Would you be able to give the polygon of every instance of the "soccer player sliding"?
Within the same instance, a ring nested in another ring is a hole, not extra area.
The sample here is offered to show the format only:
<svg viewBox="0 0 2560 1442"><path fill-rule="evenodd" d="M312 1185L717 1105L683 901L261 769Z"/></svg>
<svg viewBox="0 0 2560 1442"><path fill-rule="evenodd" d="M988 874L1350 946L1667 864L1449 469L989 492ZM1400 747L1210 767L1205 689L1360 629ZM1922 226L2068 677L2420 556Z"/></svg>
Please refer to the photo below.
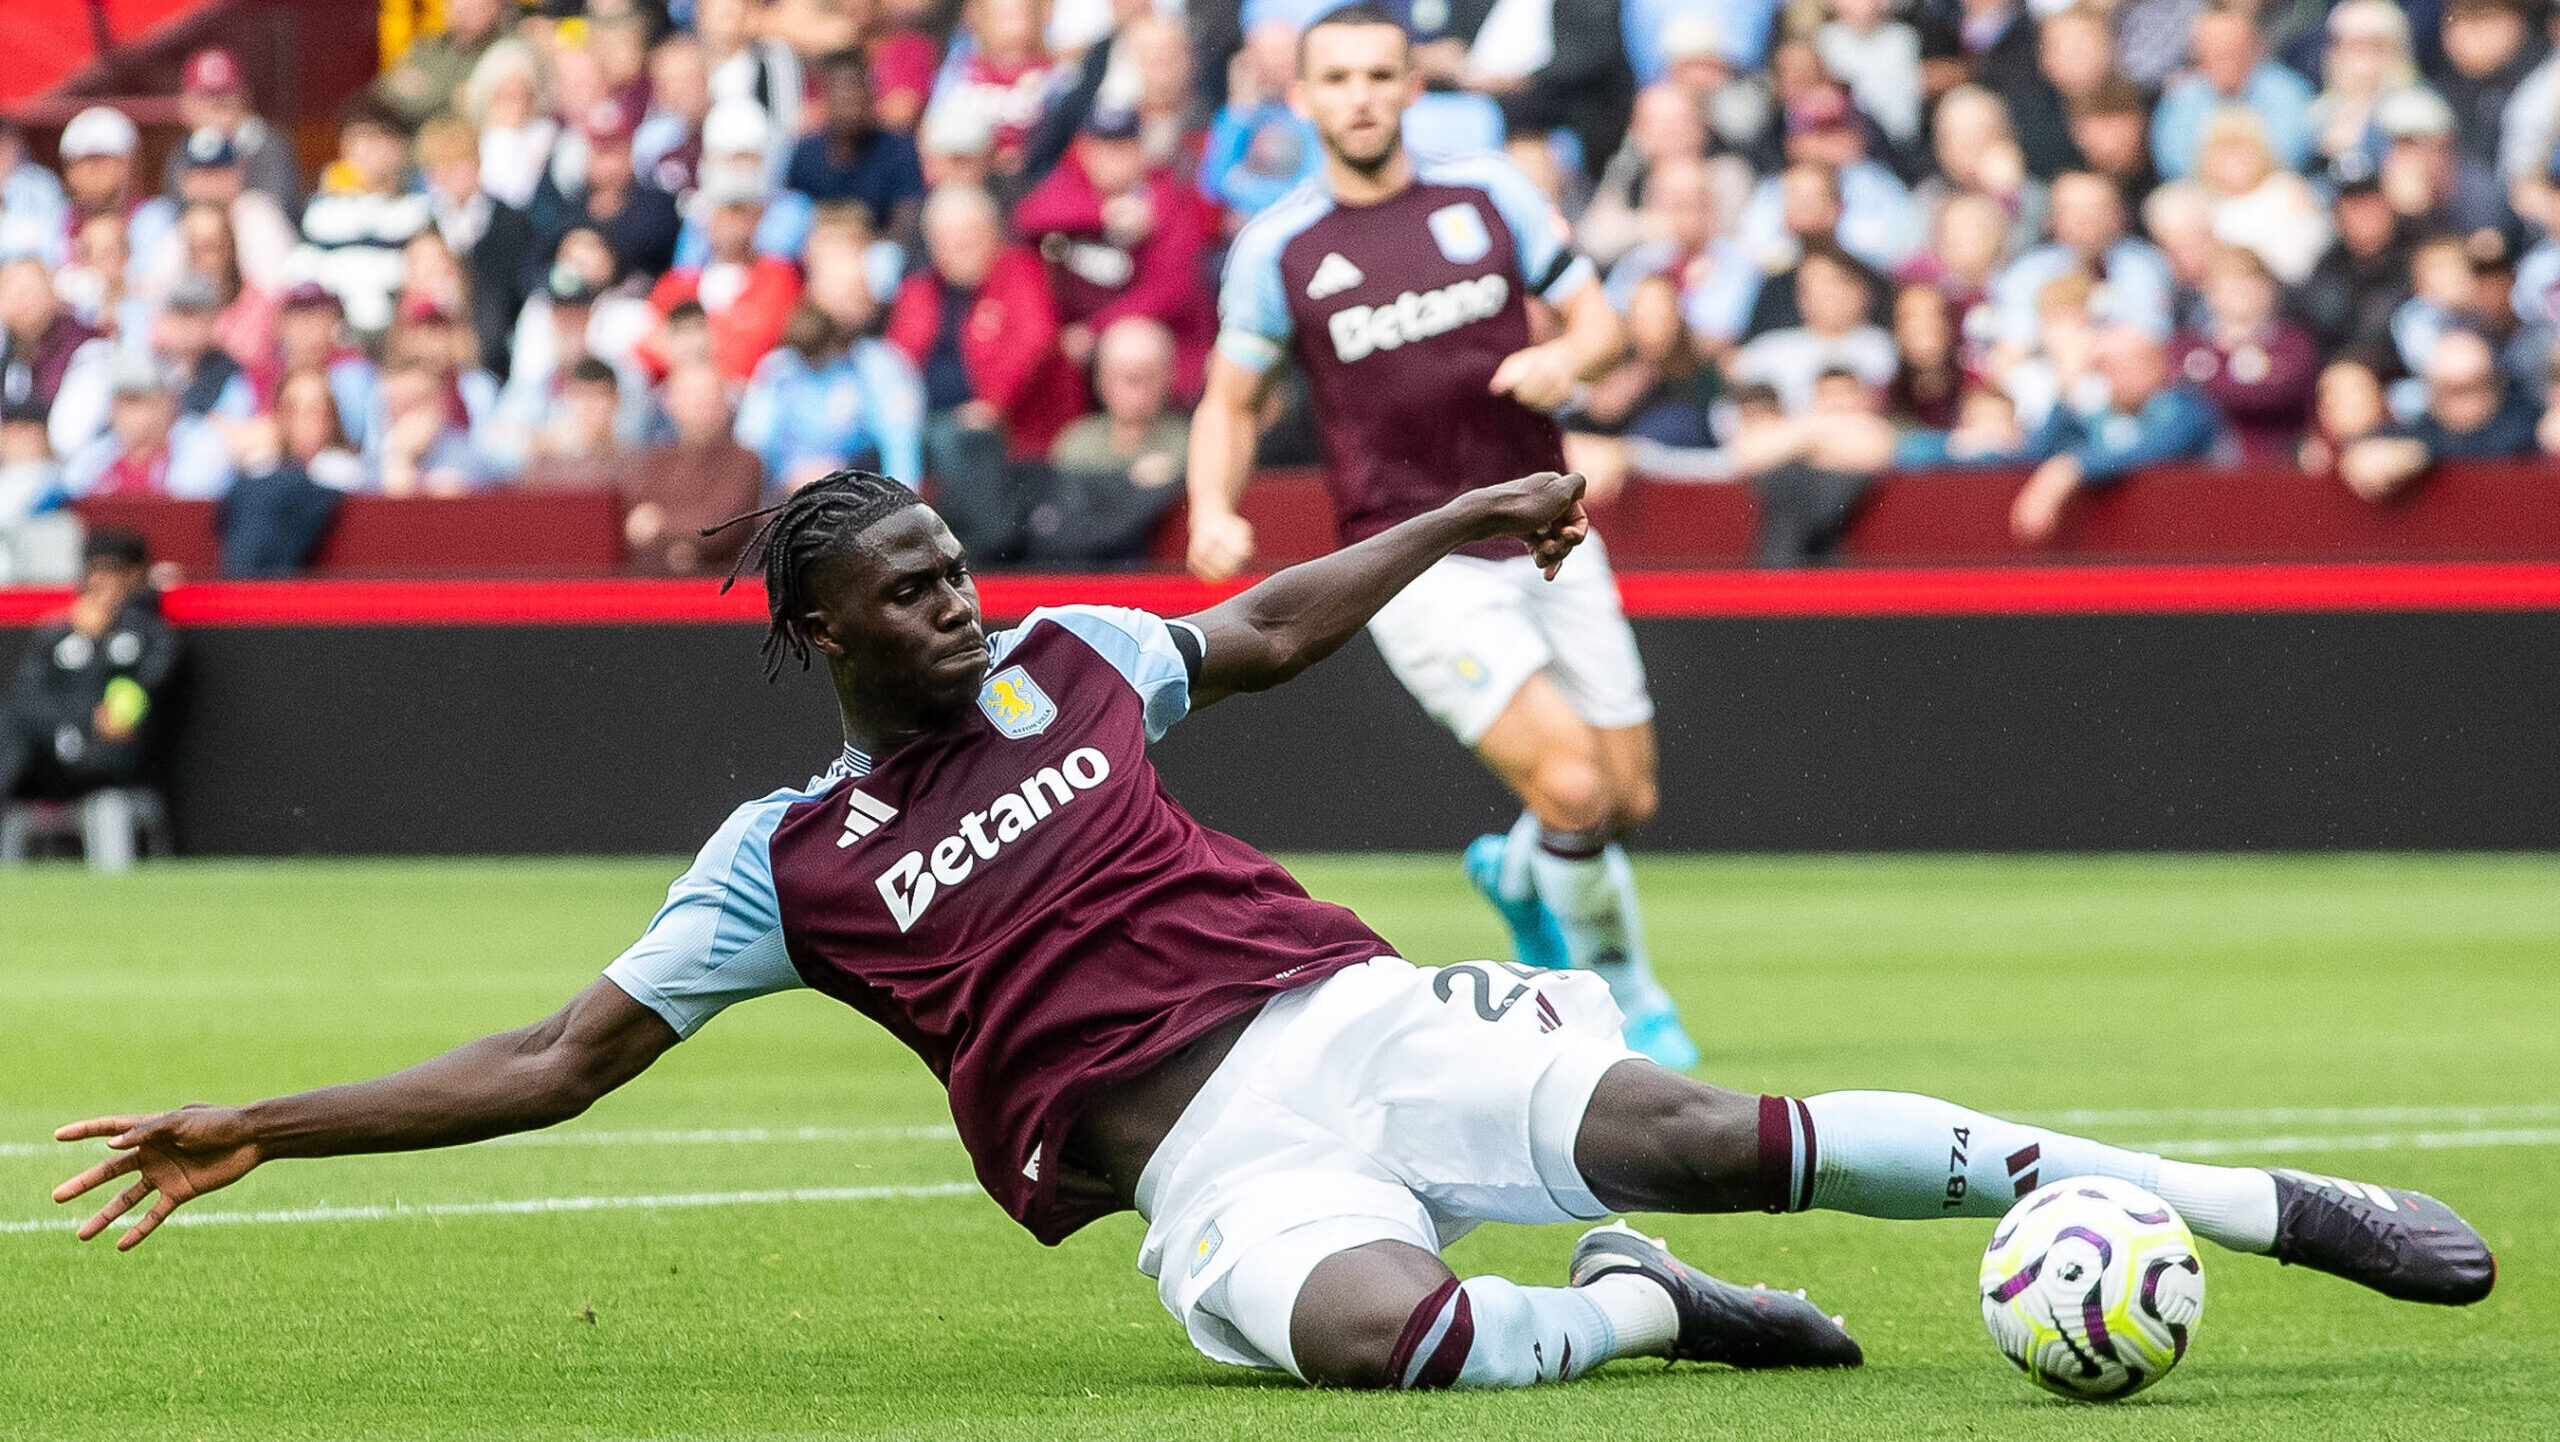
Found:
<svg viewBox="0 0 2560 1442"><path fill-rule="evenodd" d="M883 1024L946 1084L959 1135L987 1192L1045 1244L1124 1208L1148 1221L1140 1265L1208 1357L1351 1387L1502 1387L1573 1378L1615 1357L1646 1355L1756 1367L1857 1365L1861 1350L1837 1322L1798 1296L1720 1282L1619 1224L1586 1233L1561 1288L1451 1274L1439 1249L1479 1223L1596 1221L1620 1211L1838 1210L1879 1217L1997 1216L2037 1184L2080 1174L2125 1178L2167 1198L2204 1237L2422 1302L2477 1302L2495 1279L2485 1242L2441 1203L2416 1193L2290 1173L2186 1164L2004 1121L1915 1094L1840 1091L1801 1099L1727 1092L1646 1060L1626 1046L1609 988L1592 973L1489 963L1412 966L1345 909L1313 900L1270 858L1193 820L1162 789L1145 747L1193 709L1284 682L1333 652L1414 578L1454 550L1500 540L1552 575L1586 534L1579 476L1541 473L1474 490L1187 618L1067 606L990 635L962 549L936 514L895 481L838 471L775 508L758 539L770 607L768 664L823 658L842 709L843 752L823 776L740 807L705 847L639 940L555 1015L379 1078L255 1103L72 1122L59 1139L104 1138L115 1153L55 1189L58 1203L132 1176L77 1233L90 1240L149 1200L118 1246L139 1244L177 1208L275 1159L446 1147L574 1118L733 1003L797 987L821 990Z"/></svg>
<svg viewBox="0 0 2560 1442"><path fill-rule="evenodd" d="M1189 448L1190 567L1205 579L1224 580L1251 560L1254 531L1235 509L1252 470L1257 415L1284 354L1305 373L1342 538L1355 542L1473 487L1564 465L1561 434L1550 414L1618 357L1622 331L1590 261L1576 254L1550 200L1505 157L1408 155L1400 124L1420 85L1403 30L1383 9L1362 3L1328 11L1303 32L1292 100L1312 121L1324 153L1324 171L1261 213L1236 236L1222 282L1220 332ZM1376 616L1370 632L1400 682L1525 803L1509 834L1481 836L1465 852L1465 873L1504 919L1521 962L1592 969L1611 984L1631 1047L1679 1070L1700 1058L1649 964L1633 874L1619 841L1656 810L1654 707L1604 548L1595 534L1565 571L1545 578L1518 549L1470 545L1431 566ZM1531 296L1561 317L1561 334L1532 345Z"/></svg>

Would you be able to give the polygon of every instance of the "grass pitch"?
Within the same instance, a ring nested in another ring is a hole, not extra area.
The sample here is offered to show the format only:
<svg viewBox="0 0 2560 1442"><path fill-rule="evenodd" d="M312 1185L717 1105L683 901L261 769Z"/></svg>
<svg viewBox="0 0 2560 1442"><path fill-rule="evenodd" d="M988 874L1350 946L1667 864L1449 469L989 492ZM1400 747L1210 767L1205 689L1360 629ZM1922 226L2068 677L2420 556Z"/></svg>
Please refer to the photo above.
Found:
<svg viewBox="0 0 2560 1442"><path fill-rule="evenodd" d="M567 1129L440 1154L277 1164L192 1208L135 1254L75 1245L45 1191L97 1150L43 1140L63 1119L203 1099L232 1101L374 1073L552 1009L638 932L675 868L671 863L169 865L110 882L58 868L0 878L0 1436L54 1438L901 1437L2553 1437L2560 1399L2560 858L1649 860L1643 873L1655 953L1722 1083L1762 1090L1905 1087L2190 1155L2283 1162L2432 1189L2480 1224L2502 1256L2497 1294L2464 1312L2395 1304L2339 1282L2208 1249L2209 1306L2187 1364L2152 1393L2106 1410L2045 1399L1995 1357L1970 1291L1989 1222L1881 1223L1836 1216L1649 1219L1687 1256L1729 1277L1798 1286L1848 1318L1870 1356L1861 1373L1782 1376L1621 1361L1578 1385L1503 1395L1325 1395L1198 1358L1132 1266L1140 1225L1124 1215L1045 1251L974 1193L932 1080L880 1031L808 994L741 1007ZM1306 861L1300 875L1427 962L1497 951L1496 924L1438 859ZM1457 1268L1559 1281L1572 1230L1488 1228L1453 1249Z"/></svg>

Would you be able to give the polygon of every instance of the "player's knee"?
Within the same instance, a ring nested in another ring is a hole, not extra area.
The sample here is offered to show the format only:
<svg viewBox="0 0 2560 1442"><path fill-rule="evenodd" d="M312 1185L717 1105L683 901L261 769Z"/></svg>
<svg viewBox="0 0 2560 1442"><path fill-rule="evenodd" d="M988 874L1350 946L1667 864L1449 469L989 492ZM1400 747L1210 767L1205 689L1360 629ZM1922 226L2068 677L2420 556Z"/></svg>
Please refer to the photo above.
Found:
<svg viewBox="0 0 2560 1442"><path fill-rule="evenodd" d="M1543 825L1552 830L1580 832L1598 831L1610 824L1612 807L1608 786L1599 768L1587 759L1557 756L1541 762L1531 776L1530 794L1525 798Z"/></svg>
<svg viewBox="0 0 2560 1442"><path fill-rule="evenodd" d="M1320 1323L1309 1327L1303 1320L1293 1344L1298 1371L1304 1380L1315 1386L1354 1389L1380 1389L1396 1385L1391 1363L1398 1343L1411 1317L1412 1307L1385 1299L1330 1309Z"/></svg>
<svg viewBox="0 0 2560 1442"><path fill-rule="evenodd" d="M1290 1346L1299 1376L1311 1384L1328 1387L1375 1389L1398 1385L1395 1358L1418 1314L1452 1279L1445 1266L1430 1251L1395 1243L1378 1243L1333 1255L1317 1266L1301 1288L1291 1313Z"/></svg>
<svg viewBox="0 0 2560 1442"><path fill-rule="evenodd" d="M1659 803L1659 789L1653 778L1648 775L1624 779L1619 785L1614 807L1613 828L1619 834L1630 833L1648 824L1657 814Z"/></svg>

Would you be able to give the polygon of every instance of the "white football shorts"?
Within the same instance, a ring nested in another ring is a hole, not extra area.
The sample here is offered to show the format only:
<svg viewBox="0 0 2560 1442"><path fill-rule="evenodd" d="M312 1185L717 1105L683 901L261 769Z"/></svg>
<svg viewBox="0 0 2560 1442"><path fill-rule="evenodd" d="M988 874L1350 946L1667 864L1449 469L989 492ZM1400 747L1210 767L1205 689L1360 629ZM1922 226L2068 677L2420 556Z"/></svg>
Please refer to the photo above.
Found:
<svg viewBox="0 0 2560 1442"><path fill-rule="evenodd" d="M1624 613L1605 545L1595 530L1549 582L1528 555L1498 560L1458 555L1439 560L1376 613L1368 628L1392 671L1430 715L1470 747L1478 742L1531 675L1544 671L1584 722L1610 730L1643 724L1655 715L1641 659Z"/></svg>
<svg viewBox="0 0 2560 1442"><path fill-rule="evenodd" d="M1389 1239L1436 1252L1485 1221L1537 1224L1595 1220L1608 1214L1573 1165L1573 1147L1593 1091L1609 1068L1638 1056L1621 1041L1622 1017L1598 975L1481 961L1429 969L1384 956L1268 1002L1160 1145L1137 1185L1137 1207L1149 1223L1138 1264L1202 1353L1221 1362L1296 1372L1288 1334L1297 1294L1318 1262L1341 1251Z"/></svg>

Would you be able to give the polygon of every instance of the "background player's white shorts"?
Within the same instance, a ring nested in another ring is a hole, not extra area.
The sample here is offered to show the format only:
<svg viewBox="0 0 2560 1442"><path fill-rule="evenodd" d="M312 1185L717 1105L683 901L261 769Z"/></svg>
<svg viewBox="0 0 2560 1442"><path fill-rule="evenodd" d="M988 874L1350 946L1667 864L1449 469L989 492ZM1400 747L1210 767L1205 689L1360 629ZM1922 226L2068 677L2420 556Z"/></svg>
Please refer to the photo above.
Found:
<svg viewBox="0 0 2560 1442"><path fill-rule="evenodd" d="M1222 1362L1295 1371L1288 1331L1296 1294L1319 1261L1342 1250L1390 1239L1435 1252L1484 1221L1558 1223L1606 1216L1571 1160L1583 1115L1603 1072L1637 1055L1621 1042L1621 1015L1597 975L1477 961L1435 970L1387 956L1269 1001L1162 1143L1138 1184L1137 1205L1150 1224L1138 1263L1201 1352Z"/></svg>
<svg viewBox="0 0 2560 1442"><path fill-rule="evenodd" d="M1368 629L1392 670L1430 715L1471 746L1481 739L1529 676L1544 670L1579 716L1594 727L1612 729L1642 724L1655 715L1642 665L1602 540L1595 530L1565 563L1555 581L1548 582L1528 555L1501 560L1452 555L1437 562L1376 613Z"/></svg>

